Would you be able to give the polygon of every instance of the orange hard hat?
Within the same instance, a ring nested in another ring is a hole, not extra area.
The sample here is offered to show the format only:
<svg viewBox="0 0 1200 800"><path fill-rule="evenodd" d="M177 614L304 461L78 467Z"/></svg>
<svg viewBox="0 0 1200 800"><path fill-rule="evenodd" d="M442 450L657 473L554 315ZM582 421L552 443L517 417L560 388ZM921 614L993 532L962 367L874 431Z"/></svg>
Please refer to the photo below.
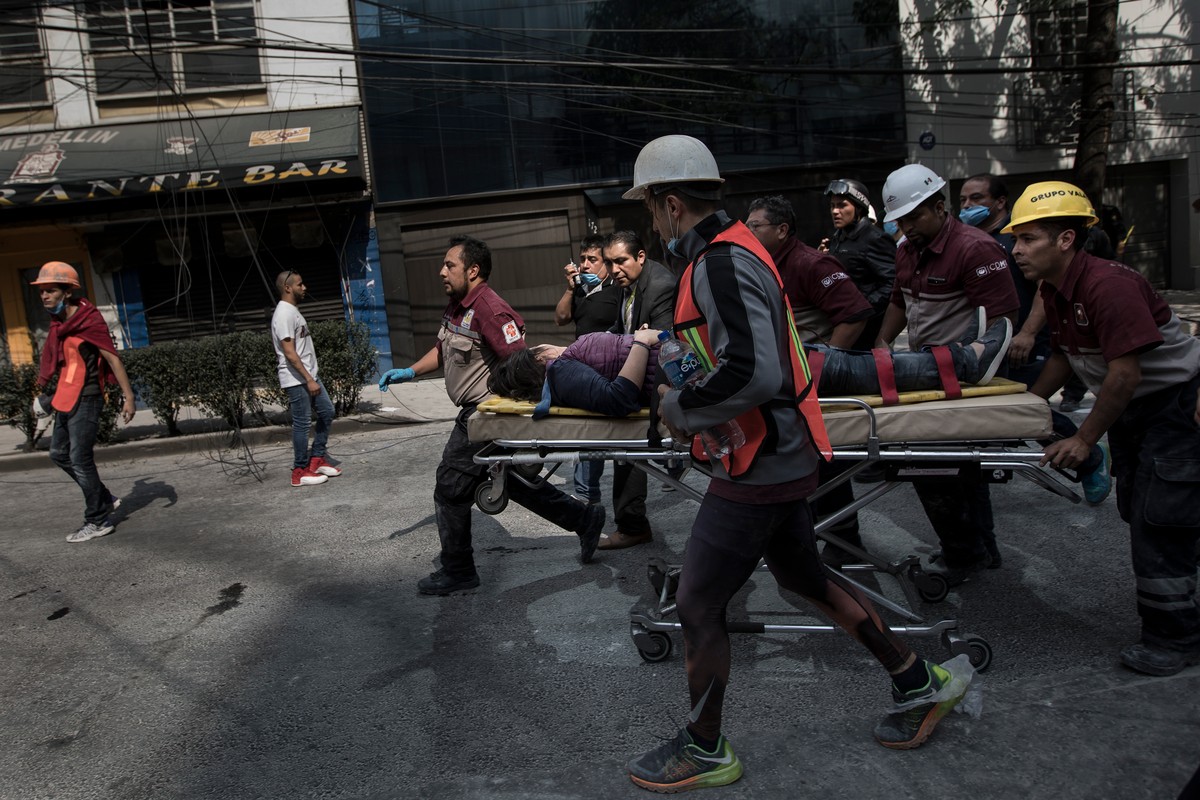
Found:
<svg viewBox="0 0 1200 800"><path fill-rule="evenodd" d="M43 285L64 284L80 288L80 284L77 271L67 263L58 261L50 261L41 266L38 276L30 285Z"/></svg>

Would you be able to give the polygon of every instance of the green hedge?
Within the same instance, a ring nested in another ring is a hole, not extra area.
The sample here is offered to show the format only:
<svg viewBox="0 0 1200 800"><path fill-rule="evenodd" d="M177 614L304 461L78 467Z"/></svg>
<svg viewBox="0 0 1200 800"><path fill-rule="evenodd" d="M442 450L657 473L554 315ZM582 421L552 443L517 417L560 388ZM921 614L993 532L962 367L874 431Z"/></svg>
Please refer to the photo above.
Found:
<svg viewBox="0 0 1200 800"><path fill-rule="evenodd" d="M136 394L173 437L179 433L178 414L184 406L199 406L207 415L221 419L235 429L242 427L248 414L264 423L268 421L263 407L268 403L287 407L287 397L278 384L276 356L268 332L244 332L170 342L120 352ZM367 326L339 321L324 321L310 325L319 365L319 374L340 417L356 410L363 386L377 369L377 353L371 345ZM31 443L34 426L31 405L35 392L37 367L31 364L17 367L0 366L0 417L24 431ZM116 429L116 416L119 411L117 392L111 391L101 420L100 441L109 441Z"/></svg>
<svg viewBox="0 0 1200 800"><path fill-rule="evenodd" d="M10 425L19 429L26 437L25 448L31 448L36 424L36 420L32 412L32 400L38 394L37 379L38 367L35 363L13 366L8 364L0 365L0 419L4 419Z"/></svg>

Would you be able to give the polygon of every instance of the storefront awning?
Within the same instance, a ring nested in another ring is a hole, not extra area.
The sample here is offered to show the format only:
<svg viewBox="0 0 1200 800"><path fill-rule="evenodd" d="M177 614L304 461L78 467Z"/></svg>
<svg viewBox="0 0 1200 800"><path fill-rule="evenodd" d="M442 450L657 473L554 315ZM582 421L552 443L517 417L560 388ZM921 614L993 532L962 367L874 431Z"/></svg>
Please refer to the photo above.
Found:
<svg viewBox="0 0 1200 800"><path fill-rule="evenodd" d="M46 207L67 203L91 202L159 193L224 190L361 176L358 111L357 107L191 119L53 131L0 137L0 215L5 209Z"/></svg>

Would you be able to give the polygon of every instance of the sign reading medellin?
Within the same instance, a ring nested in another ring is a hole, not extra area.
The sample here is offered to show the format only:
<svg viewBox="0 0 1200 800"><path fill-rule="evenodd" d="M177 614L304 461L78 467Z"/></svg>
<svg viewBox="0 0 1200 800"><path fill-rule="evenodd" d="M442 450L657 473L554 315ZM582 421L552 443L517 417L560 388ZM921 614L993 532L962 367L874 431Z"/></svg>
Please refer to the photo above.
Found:
<svg viewBox="0 0 1200 800"><path fill-rule="evenodd" d="M341 108L290 114L262 114L46 132L0 137L0 211L19 207L30 208L164 193L225 189L360 176L357 108Z"/></svg>

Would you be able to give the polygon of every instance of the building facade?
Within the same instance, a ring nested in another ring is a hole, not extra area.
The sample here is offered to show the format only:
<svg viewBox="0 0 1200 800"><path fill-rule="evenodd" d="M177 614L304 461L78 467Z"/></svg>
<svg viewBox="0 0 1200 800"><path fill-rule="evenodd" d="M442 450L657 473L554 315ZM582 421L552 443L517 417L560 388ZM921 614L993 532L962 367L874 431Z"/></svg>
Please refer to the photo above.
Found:
<svg viewBox="0 0 1200 800"><path fill-rule="evenodd" d="M1036 11L1014 3L996 4L974 0L962 14L937 26L920 27L919 20L931 20L937 4L923 0L900 0L904 68L913 75L906 83L908 160L926 164L950 181L955 193L965 176L984 171L1005 175L1013 200L1028 182L1050 179L1070 179L1078 135L1079 104L1085 61L1088 4L1061 2L1036 5ZM1117 5L1117 63L1113 84L1114 111L1103 205L1123 219L1118 226L1129 238L1122 258L1160 288L1191 289L1200 286L1200 106L1196 101L1197 61L1200 57L1200 2L1193 0L1165 4L1147 0L1125 0Z"/></svg>
<svg viewBox="0 0 1200 800"><path fill-rule="evenodd" d="M815 242L831 231L823 187L846 170L878 187L904 155L904 113L895 30L870 31L847 4L829 0L665 0L649 4L622 0L537 5L515 0L414 0L403 5L356 2L355 11L382 266L393 350L410 357L428 350L446 300L437 275L449 236L463 231L488 241L495 253L492 283L525 317L532 341L562 341L570 335L553 324L553 305L562 294L562 269L587 233L629 228L641 234L655 257L662 258L640 205L621 200L641 145L660 135L686 132L710 145L726 175L728 206L737 214L757 194L786 192L802 212L801 232Z"/></svg>
<svg viewBox="0 0 1200 800"><path fill-rule="evenodd" d="M0 27L0 301L4 332L3 357L19 364L33 359L48 323L29 281L43 261L64 260L79 268L86 294L101 308L119 344L126 347L242 329L266 329L275 301L273 279L282 270L302 271L315 300L305 311L310 319L351 317L368 323L388 356L361 139L361 106L349 6L314 0L126 0L29 3Z"/></svg>

